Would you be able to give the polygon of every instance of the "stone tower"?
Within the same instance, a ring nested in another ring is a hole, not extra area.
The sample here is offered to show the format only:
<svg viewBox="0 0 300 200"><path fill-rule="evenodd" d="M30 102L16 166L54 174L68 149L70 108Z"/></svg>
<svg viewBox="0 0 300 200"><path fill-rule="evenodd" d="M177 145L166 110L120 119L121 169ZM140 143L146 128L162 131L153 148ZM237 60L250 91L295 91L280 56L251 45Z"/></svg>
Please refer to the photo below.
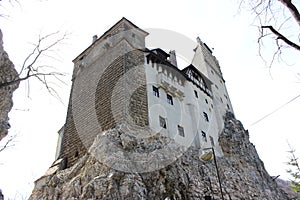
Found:
<svg viewBox="0 0 300 200"><path fill-rule="evenodd" d="M201 40L198 36L197 41L197 46L195 50L194 48L195 53L194 57L192 61L192 65L193 65L200 71L212 82L211 89L214 97L213 100L213 105L217 108L214 111L217 121L219 128L220 126L219 132L223 129L224 122L223 117L228 110L233 111L232 105L227 91L225 83L219 63L215 56L213 56L213 52L208 46L208 45L201 41Z"/></svg>
<svg viewBox="0 0 300 200"><path fill-rule="evenodd" d="M67 114L66 123L59 132L59 138L56 159L62 159L62 169L71 166L84 154L91 145L96 135L105 130L124 126L142 131L148 129L174 139L179 144L185 146L193 146L197 148L214 147L218 155L222 155L222 151L218 143L218 138L223 126L223 117L227 111L233 112L218 62L207 45L201 42L199 38L194 57L190 65L182 69L178 68L174 49L167 53L161 49L148 49L145 45L145 37L149 34L125 18L123 18L98 38L94 35L92 44L73 60L74 66L72 81L72 86Z"/></svg>
<svg viewBox="0 0 300 200"><path fill-rule="evenodd" d="M73 60L74 64L74 68L72 82L72 87L67 114L66 123L60 131L59 143L58 147L57 158L63 158L65 167L71 166L78 158L84 154L93 141L95 135L104 130L113 128L126 122L130 113L134 113L131 118L137 125L144 126L148 125L148 120L147 99L145 89L145 75L143 69L137 68L131 69L144 63L144 54L142 50L145 48L145 37L148 33L140 29L123 17L122 19L95 41L85 50ZM135 88L135 94L130 94L130 90L125 88ZM136 73L126 73L132 69Z"/></svg>

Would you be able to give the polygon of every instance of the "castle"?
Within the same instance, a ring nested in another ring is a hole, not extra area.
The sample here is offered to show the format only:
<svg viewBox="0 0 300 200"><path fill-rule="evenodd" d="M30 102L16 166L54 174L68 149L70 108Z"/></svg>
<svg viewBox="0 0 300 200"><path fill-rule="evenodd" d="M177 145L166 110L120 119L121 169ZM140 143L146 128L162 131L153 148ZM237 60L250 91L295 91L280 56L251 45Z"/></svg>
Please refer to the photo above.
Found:
<svg viewBox="0 0 300 200"><path fill-rule="evenodd" d="M276 200L289 199L267 172L253 145L249 140L249 134L240 121L235 118L219 65L208 46L198 38L191 50L195 54L186 68L179 69L174 49L167 53L170 49L146 48L145 39L148 33L123 18L100 37L94 37L91 45L74 59L74 67L71 92L65 126L60 129L56 156L56 160L43 176L35 181L35 187L29 199L180 199L257 199ZM212 162L207 162L212 158L213 152L219 157ZM173 37L159 40L163 47L164 41ZM176 49L178 57L183 53ZM211 152L204 152L207 148Z"/></svg>
<svg viewBox="0 0 300 200"><path fill-rule="evenodd" d="M148 49L145 44L145 38L149 33L141 29L124 17L100 37L94 36L92 44L73 60L74 66L72 81L72 86L65 125L60 129L57 147L56 159L62 159L63 168L71 167L83 155L87 152L97 134L109 129L124 126L142 131L148 129L174 139L178 143L184 146L192 145L200 149L213 146L218 156L223 156L222 151L218 143L218 138L223 128L224 121L223 117L227 111L233 112L232 107L219 64L209 47L198 38L195 44L194 56L191 62L187 67L180 69L178 65L175 51L171 49Z"/></svg>

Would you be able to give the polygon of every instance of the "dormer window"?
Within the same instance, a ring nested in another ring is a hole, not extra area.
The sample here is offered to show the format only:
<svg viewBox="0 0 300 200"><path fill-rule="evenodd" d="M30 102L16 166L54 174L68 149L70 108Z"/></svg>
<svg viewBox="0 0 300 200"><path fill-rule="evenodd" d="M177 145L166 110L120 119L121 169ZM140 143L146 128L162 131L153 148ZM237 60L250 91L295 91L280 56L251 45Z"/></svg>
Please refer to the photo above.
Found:
<svg viewBox="0 0 300 200"><path fill-rule="evenodd" d="M194 70L190 68L185 70L185 73L189 79L203 91L208 95L211 96L211 92L209 88L208 89L207 84L204 80L201 74Z"/></svg>

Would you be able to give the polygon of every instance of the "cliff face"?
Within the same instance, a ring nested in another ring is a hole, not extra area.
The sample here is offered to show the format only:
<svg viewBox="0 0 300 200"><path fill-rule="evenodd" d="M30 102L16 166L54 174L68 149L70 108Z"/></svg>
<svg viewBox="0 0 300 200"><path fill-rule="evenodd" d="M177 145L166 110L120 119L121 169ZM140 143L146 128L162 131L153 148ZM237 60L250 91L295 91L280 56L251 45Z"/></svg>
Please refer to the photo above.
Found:
<svg viewBox="0 0 300 200"><path fill-rule="evenodd" d="M97 137L88 153L79 160L73 167L57 172L58 166L54 164L43 177L38 180L30 198L34 200L41 199L167 199L167 196L171 199L221 199L220 189L215 166L213 161L203 162L199 160L199 151L192 147L186 149L175 144L173 140L161 136L157 134L146 137L134 137L137 133L131 130L114 129L104 132ZM217 157L217 162L224 199L234 199L281 200L288 199L286 195L277 185L268 174L254 147L249 141L249 135L240 122L234 118L229 112L225 117L225 127L219 139L220 144L224 152L224 157ZM161 164L156 163L159 159Z"/></svg>
<svg viewBox="0 0 300 200"><path fill-rule="evenodd" d="M8 55L4 50L3 48L2 33L0 29L0 140L6 136L10 127L9 121L8 114L12 107L13 106L12 97L13 92L18 88L19 83L17 81L16 83L5 86L1 86L1 84L14 80L18 75L17 71L15 70L14 65L9 59Z"/></svg>

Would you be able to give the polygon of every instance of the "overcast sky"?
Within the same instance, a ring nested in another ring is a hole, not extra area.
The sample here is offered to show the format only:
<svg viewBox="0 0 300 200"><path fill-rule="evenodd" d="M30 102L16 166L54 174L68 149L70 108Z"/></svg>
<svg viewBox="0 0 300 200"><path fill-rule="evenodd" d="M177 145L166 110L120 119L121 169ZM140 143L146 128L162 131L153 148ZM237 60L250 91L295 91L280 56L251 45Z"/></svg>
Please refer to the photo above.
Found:
<svg viewBox="0 0 300 200"><path fill-rule="evenodd" d="M120 1L114 0L106 1L88 0L84 1L58 0L44 1L29 0L11 5L5 5L4 10L10 17L0 18L0 24L4 37L4 47L11 59L19 69L26 56L32 49L32 43L36 42L39 34L44 35L58 31L70 33L67 40L55 52L56 60L47 60L59 70L68 73L64 79L67 84L58 84L57 88L63 104L48 94L37 81L30 81L30 87L24 82L14 94L14 106L10 115L11 135L16 134L15 146L5 151L0 153L0 187L6 196L11 198L25 196L32 190L33 182L44 173L54 160L57 137L57 132L65 122L73 66L71 61L91 44L93 34L101 35L124 16L142 29L160 28L178 32L195 41L198 36L211 48L219 61L237 120L241 120L247 130L249 129L250 139L256 147L270 175L279 175L283 178L287 178L286 169L288 142L300 152L299 146L300 114L300 97L273 114L257 123L255 122L300 94L300 85L296 75L300 70L300 60L298 52L288 51L284 58L289 63L274 63L270 71L258 55L257 38L258 34L257 29L253 24L253 17L246 12L238 13L238 4L233 0L189 0L185 1L167 0L160 1L156 0L148 1L135 0L129 1ZM30 98L26 97L30 88Z"/></svg>

